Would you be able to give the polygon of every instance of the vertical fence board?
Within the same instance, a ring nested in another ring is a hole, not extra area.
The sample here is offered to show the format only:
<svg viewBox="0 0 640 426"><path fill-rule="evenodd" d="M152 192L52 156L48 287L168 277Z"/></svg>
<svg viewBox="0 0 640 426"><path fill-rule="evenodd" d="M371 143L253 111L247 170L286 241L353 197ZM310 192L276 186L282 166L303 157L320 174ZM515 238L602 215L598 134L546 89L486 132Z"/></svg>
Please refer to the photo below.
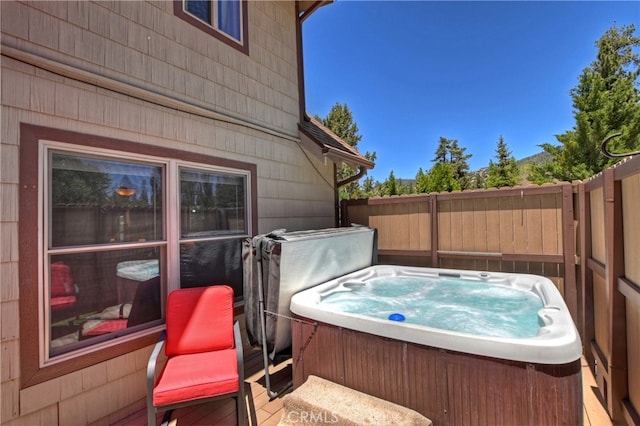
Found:
<svg viewBox="0 0 640 426"><path fill-rule="evenodd" d="M628 303L627 306L627 340L628 362L629 399L637 412L640 407L640 306Z"/></svg>
<svg viewBox="0 0 640 426"><path fill-rule="evenodd" d="M627 279L636 285L640 285L640 263L639 259L640 245L640 172L621 180L622 192L624 251L624 274ZM640 411L640 304L633 303L628 300L626 304L627 324L627 356L628 368L629 400L636 412Z"/></svg>
<svg viewBox="0 0 640 426"><path fill-rule="evenodd" d="M593 286L594 314L594 323L595 339L596 343L602 352L604 356L608 359L610 355L609 351L610 341L610 337L608 331L608 316L609 318L608 302L609 298L605 278L594 273Z"/></svg>
<svg viewBox="0 0 640 426"><path fill-rule="evenodd" d="M472 200L473 204L473 220L471 225L473 229L471 233L474 241L472 251L477 252L487 252L487 241L488 237L487 228L487 198L477 198Z"/></svg>
<svg viewBox="0 0 640 426"><path fill-rule="evenodd" d="M500 199L487 199L485 204L486 212L486 250L490 252L501 253L501 226L499 204Z"/></svg>
<svg viewBox="0 0 640 426"><path fill-rule="evenodd" d="M624 274L624 247L623 243L622 202L621 182L615 179L614 168L604 170L605 221L606 267L606 280L608 288L609 301L609 313L608 324L610 336L610 349L609 370L610 382L608 388L608 409L613 421L623 421L623 414L621 401L626 397L628 388L627 377L626 316L624 295L617 290L618 278Z"/></svg>
<svg viewBox="0 0 640 426"><path fill-rule="evenodd" d="M461 200L450 200L451 208L450 215L451 219L450 226L450 240L451 250L456 250L460 251L464 250L463 241L463 224L461 208Z"/></svg>
<svg viewBox="0 0 640 426"><path fill-rule="evenodd" d="M526 237L528 245L526 252L530 254L542 254L542 231L541 208L541 196L538 195L525 197Z"/></svg>
<svg viewBox="0 0 640 426"><path fill-rule="evenodd" d="M408 204L409 209L407 213L407 221L409 226L408 233L408 245L409 249L420 249L421 243L420 244L421 235L420 230L421 226L420 213L420 203L416 202Z"/></svg>
<svg viewBox="0 0 640 426"><path fill-rule="evenodd" d="M570 185L565 185L562 189L562 193L558 195L558 203L559 207L558 218L558 225L562 231L561 238L559 234L557 247L558 253L564 255L563 272L562 293L564 296L573 320L577 323L579 315L578 300L578 287L576 277L576 237L573 187Z"/></svg>
<svg viewBox="0 0 640 426"><path fill-rule="evenodd" d="M624 229L623 229L625 256L625 276L633 282L640 285L640 263L639 259L640 255L640 173L624 179L621 181L623 196L623 217Z"/></svg>
<svg viewBox="0 0 640 426"><path fill-rule="evenodd" d="M514 243L515 239L514 230L513 197L503 197L498 199L499 211L499 217L500 225L499 229L500 241L500 247L498 251L502 253L515 253L515 248Z"/></svg>
<svg viewBox="0 0 640 426"><path fill-rule="evenodd" d="M473 200L464 199L455 201L459 207L459 215L461 222L461 243L457 249L461 251L475 251L474 249L473 210Z"/></svg>
<svg viewBox="0 0 640 426"><path fill-rule="evenodd" d="M541 228L541 253L548 254L561 254L559 241L561 241L562 233L557 231L562 229L562 223L560 195L556 194L553 198L549 196L540 198Z"/></svg>
<svg viewBox="0 0 640 426"><path fill-rule="evenodd" d="M390 235L391 241L391 248L396 249L401 249L410 241L409 232L409 228L410 224L408 218L408 209L410 208L410 204L405 204L395 203L390 206L391 214L389 217L391 229L393 230Z"/></svg>
<svg viewBox="0 0 640 426"><path fill-rule="evenodd" d="M512 197L513 207L513 229L514 251L516 253L528 253L528 247L526 227L525 208L524 197Z"/></svg>
<svg viewBox="0 0 640 426"><path fill-rule="evenodd" d="M589 350L589 345L595 339L594 322L594 301L593 294L594 290L593 279L594 281L593 272L588 266L588 260L591 256L591 244L592 240L591 235L591 226L590 203L591 193L585 190L585 186L582 182L578 187L578 216L580 223L579 230L580 250L579 248L580 260L580 280L579 293L580 307L578 327L582 334L583 344L586 349L584 352L585 357L592 371L595 371L595 360L591 350Z"/></svg>
<svg viewBox="0 0 640 426"><path fill-rule="evenodd" d="M605 263L605 242L604 225L605 221L604 212L604 199L603 188L598 188L591 191L590 204L591 228L591 244L592 252L591 256L596 260L603 264Z"/></svg>
<svg viewBox="0 0 640 426"><path fill-rule="evenodd" d="M437 237L439 245L438 248L442 250L452 250L451 237L453 226L451 218L451 200L443 200L438 202L437 208L438 233Z"/></svg>

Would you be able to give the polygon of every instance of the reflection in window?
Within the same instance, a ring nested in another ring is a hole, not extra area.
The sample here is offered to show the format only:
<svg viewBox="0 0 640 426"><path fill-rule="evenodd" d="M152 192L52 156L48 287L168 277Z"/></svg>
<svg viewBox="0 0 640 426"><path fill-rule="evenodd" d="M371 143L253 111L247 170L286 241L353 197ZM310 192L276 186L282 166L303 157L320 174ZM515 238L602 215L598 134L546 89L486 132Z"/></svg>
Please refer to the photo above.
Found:
<svg viewBox="0 0 640 426"><path fill-rule="evenodd" d="M83 156L52 153L50 215L51 247L57 247L138 241L161 240L162 209L162 192L161 167Z"/></svg>
<svg viewBox="0 0 640 426"><path fill-rule="evenodd" d="M163 297L174 288L225 284L233 286L237 301L242 299L242 273L241 240L251 234L248 214L251 172L246 169L239 170L189 162L188 168L180 160L86 150L82 152L70 151L63 144L55 143L45 149L42 202L45 207L42 245L44 252L40 293L44 362L65 354L71 356L77 350L100 345L107 341L160 326L163 320ZM176 187L165 182L177 182Z"/></svg>
<svg viewBox="0 0 640 426"><path fill-rule="evenodd" d="M242 249L241 238L230 239L184 243L180 244L180 280L182 288L186 288L219 284L226 284L233 288L236 301L242 299L243 286Z"/></svg>
<svg viewBox="0 0 640 426"><path fill-rule="evenodd" d="M84 346L132 332L143 326L148 326L159 323L161 319L161 299L159 250L152 248L147 249L115 250L57 255L51 256L49 280L50 286L50 355L54 356Z"/></svg>
<svg viewBox="0 0 640 426"><path fill-rule="evenodd" d="M49 354L53 356L153 325L161 320L160 260L166 244L163 240L163 166L121 160L116 158L77 154L50 150L48 165L48 249L48 307ZM131 248L132 243L145 246Z"/></svg>
<svg viewBox="0 0 640 426"><path fill-rule="evenodd" d="M246 185L246 176L204 171L200 170L182 169L180 175L180 184L181 238L197 238L201 237L246 234L247 230L245 189Z"/></svg>

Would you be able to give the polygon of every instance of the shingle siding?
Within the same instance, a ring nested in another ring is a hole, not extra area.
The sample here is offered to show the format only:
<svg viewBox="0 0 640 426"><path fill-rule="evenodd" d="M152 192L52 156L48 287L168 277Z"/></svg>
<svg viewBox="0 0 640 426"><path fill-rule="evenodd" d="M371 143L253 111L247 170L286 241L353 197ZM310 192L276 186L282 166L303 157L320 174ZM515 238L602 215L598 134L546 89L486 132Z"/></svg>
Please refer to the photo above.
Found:
<svg viewBox="0 0 640 426"><path fill-rule="evenodd" d="M333 166L308 155L298 144L298 89L294 2L249 2L249 55L243 54L174 16L172 2L123 1L103 2L28 2L0 1L1 5L2 57L2 126L0 184L0 271L3 277L1 298L2 402L0 423L5 425L30 424L68 424L107 423L143 407L144 370L150 347L20 391L18 306L19 302L18 250L19 124L26 123L189 151L257 164L258 185L258 234L277 228L306 229L334 226ZM235 117L235 123L175 109L173 104L164 105L137 97L137 90L205 110ZM47 61L85 73L85 81L43 66ZM35 60L23 61L10 57L9 50L28 53ZM92 74L112 83L116 90L90 82Z"/></svg>

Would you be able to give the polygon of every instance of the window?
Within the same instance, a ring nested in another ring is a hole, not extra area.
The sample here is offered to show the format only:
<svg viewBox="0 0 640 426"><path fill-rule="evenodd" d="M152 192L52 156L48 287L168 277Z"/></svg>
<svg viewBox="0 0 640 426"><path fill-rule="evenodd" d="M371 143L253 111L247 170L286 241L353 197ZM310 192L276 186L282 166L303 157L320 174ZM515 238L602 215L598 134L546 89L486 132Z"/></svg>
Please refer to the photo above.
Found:
<svg viewBox="0 0 640 426"><path fill-rule="evenodd" d="M242 240L251 235L255 224L255 165L101 138L91 138L69 132L40 130L34 126L22 125L26 131L21 147L21 183L35 174L40 190L21 198L20 212L30 211L20 223L21 241L25 233L25 248L34 242L40 250L20 250L21 284L25 279L25 311L30 313L21 324L21 330L36 328L26 352L38 356L37 363L26 363L38 371L59 364L89 355L93 361L102 352L111 354L116 347L138 339L140 348L148 343L139 338L158 332L163 326L163 302L168 292L176 288L224 284L233 286L238 303L242 300ZM33 273L34 257L40 259L38 272ZM32 213L38 205L42 206L40 215ZM39 161L27 161L35 155ZM75 370L83 364L74 362ZM82 141L95 141L85 146Z"/></svg>
<svg viewBox="0 0 640 426"><path fill-rule="evenodd" d="M174 2L174 12L177 16L195 26L230 45L239 49L246 53L248 51L246 46L247 36L247 5L246 1L236 0L178 0Z"/></svg>

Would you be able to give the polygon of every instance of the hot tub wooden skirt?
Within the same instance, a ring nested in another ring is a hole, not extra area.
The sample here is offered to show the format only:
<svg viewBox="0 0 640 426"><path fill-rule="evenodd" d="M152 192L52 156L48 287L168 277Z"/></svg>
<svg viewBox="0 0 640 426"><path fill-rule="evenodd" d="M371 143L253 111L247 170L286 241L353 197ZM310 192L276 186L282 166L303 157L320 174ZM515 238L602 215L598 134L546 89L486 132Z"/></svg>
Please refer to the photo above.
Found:
<svg viewBox="0 0 640 426"><path fill-rule="evenodd" d="M456 352L390 339L322 323L312 324L313 320L303 318L302 322L292 321L292 349L294 388L301 386L309 376L314 375L350 388L411 409L432 420L434 425L537 425L582 424L582 391L580 359L567 364L558 365L536 364L492 358Z"/></svg>

